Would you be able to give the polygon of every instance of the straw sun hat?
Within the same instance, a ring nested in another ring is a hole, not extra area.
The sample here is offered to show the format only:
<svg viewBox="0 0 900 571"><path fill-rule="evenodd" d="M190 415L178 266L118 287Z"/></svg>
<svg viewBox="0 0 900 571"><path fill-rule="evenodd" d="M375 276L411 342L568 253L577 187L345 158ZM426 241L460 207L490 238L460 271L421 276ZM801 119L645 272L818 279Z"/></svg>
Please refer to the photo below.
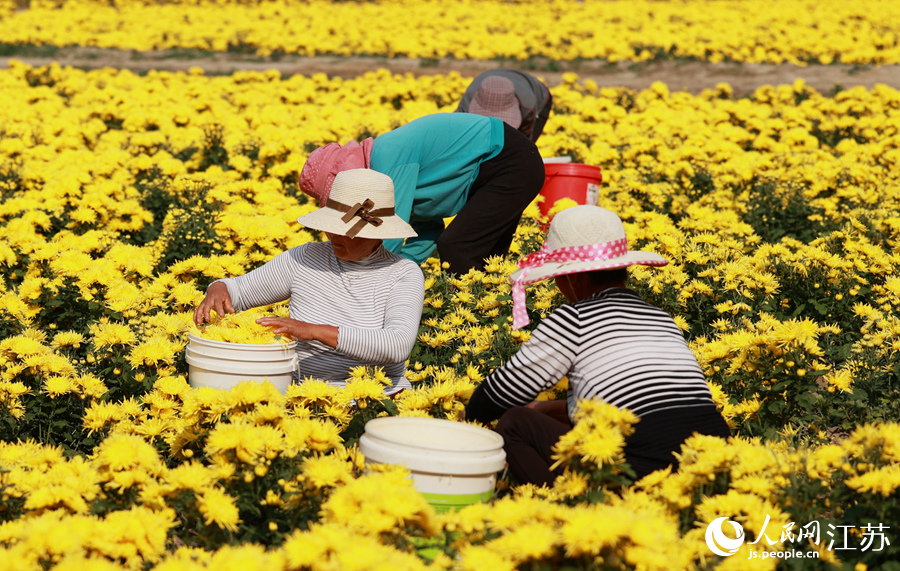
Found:
<svg viewBox="0 0 900 571"><path fill-rule="evenodd" d="M626 234L621 220L615 213L597 206L583 205L563 210L552 219L545 243L539 251L529 255L519 261L519 269L511 275L513 302L513 328L517 329L529 323L526 309L524 285L550 278L567 274L597 270L612 270L634 265L661 266L668 264L668 260L655 253L628 250Z"/></svg>
<svg viewBox="0 0 900 571"><path fill-rule="evenodd" d="M469 112L474 114L495 117L500 119L514 128L518 129L523 121L513 82L507 78L499 76L488 76L480 83L469 105Z"/></svg>
<svg viewBox="0 0 900 571"><path fill-rule="evenodd" d="M315 211L298 218L298 222L309 228L343 236L376 239L387 239L412 237L417 235L411 226L395 214L394 190L393 183L390 177L376 171L362 168L343 171L336 175L329 194L324 206Z"/></svg>

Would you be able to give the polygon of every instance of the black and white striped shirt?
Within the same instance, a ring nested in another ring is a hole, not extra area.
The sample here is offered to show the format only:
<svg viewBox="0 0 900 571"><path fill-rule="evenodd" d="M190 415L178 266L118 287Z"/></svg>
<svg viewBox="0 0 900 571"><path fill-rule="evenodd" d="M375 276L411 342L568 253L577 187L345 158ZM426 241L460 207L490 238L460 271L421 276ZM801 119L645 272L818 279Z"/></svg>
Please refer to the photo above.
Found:
<svg viewBox="0 0 900 571"><path fill-rule="evenodd" d="M628 408L638 416L667 409L713 404L711 393L699 364L684 339L682 332L666 312L646 302L630 289L612 287L586 299L559 307L534 330L531 337L508 362L487 377L470 402L477 421L492 421L504 410L529 403L542 391L551 388L565 375L569 380L568 410L571 417L577 402L582 399L601 399L620 408ZM477 392L483 392L491 402L489 406Z"/></svg>
<svg viewBox="0 0 900 571"><path fill-rule="evenodd" d="M339 330L337 350L317 341L297 341L300 378L313 377L343 387L351 369L363 365L383 366L385 374L394 381L387 394L411 386L405 376L405 363L416 341L424 301L424 277L420 268L413 262L389 252L381 247L364 259L351 262L337 259L329 242L311 242L283 252L262 266L242 276L220 280L225 283L236 311L275 303L289 299L290 318L311 323L337 326Z"/></svg>

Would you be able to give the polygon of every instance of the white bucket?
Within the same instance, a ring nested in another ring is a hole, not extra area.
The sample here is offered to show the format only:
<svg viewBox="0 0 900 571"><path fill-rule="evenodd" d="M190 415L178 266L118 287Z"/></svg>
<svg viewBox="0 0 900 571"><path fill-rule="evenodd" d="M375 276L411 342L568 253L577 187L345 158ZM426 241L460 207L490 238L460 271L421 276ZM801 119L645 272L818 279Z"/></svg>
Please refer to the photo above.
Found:
<svg viewBox="0 0 900 571"><path fill-rule="evenodd" d="M497 473L504 468L506 459L503 438L493 431L468 424L440 419L413 417L383 417L368 421L358 446L367 463L400 464L410 470L414 485L440 513L490 499L495 491Z"/></svg>
<svg viewBox="0 0 900 571"><path fill-rule="evenodd" d="M188 337L189 343L185 350L185 357L189 367L189 384L194 387L213 387L227 390L243 381L270 382L280 391L284 393L293 380L293 373L297 366L296 341L285 344L246 344L225 342L206 339L190 333Z"/></svg>

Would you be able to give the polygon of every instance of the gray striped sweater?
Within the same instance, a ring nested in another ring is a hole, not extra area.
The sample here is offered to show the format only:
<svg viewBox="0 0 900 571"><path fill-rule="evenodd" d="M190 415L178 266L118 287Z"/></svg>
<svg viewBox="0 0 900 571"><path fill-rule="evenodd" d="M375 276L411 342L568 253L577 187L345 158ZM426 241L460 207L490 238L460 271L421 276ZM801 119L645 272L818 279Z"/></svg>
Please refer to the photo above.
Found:
<svg viewBox="0 0 900 571"><path fill-rule="evenodd" d="M392 393L410 386L405 376L405 363L416 341L424 301L424 279L421 269L413 262L380 248L364 259L351 262L336 259L330 242L311 242L286 251L254 270L242 276L220 280L225 283L236 311L289 300L290 317L304 322L337 326L339 330L337 349L316 341L298 341L299 378L313 377L343 387L351 369L361 365L381 365L394 384L385 392Z"/></svg>

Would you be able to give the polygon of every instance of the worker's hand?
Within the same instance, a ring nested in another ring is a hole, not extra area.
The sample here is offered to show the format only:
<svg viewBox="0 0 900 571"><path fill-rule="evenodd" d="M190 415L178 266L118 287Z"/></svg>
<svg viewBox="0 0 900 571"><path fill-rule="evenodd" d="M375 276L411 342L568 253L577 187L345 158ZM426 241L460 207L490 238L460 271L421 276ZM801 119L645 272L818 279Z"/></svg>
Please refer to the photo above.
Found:
<svg viewBox="0 0 900 571"><path fill-rule="evenodd" d="M319 341L333 348L336 348L338 339L338 328L334 326L313 324L306 322L290 318L272 317L264 317L256 320L259 325L272 328L273 333L284 335L299 340L312 340Z"/></svg>
<svg viewBox="0 0 900 571"><path fill-rule="evenodd" d="M525 407L530 408L553 418L564 424L572 426L568 417L567 404L567 400L551 400L549 401L534 401L525 405Z"/></svg>
<svg viewBox="0 0 900 571"><path fill-rule="evenodd" d="M211 321L211 310L215 310L219 316L223 316L227 313L235 313L227 287L223 282L215 282L209 286L205 299L197 306L194 312L194 322L198 325Z"/></svg>
<svg viewBox="0 0 900 571"><path fill-rule="evenodd" d="M273 333L284 335L294 339L311 340L311 332L309 323L290 318L272 317L264 317L256 320L256 324L271 328Z"/></svg>

